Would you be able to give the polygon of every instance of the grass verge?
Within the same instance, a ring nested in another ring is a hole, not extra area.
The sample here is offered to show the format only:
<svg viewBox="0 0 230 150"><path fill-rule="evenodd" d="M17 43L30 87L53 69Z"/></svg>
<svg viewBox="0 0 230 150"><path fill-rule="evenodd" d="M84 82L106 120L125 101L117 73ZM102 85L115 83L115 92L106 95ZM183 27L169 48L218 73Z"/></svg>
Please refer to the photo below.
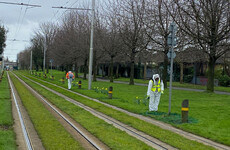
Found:
<svg viewBox="0 0 230 150"><path fill-rule="evenodd" d="M44 84L44 85L56 90L57 91L80 102L93 108L114 118L127 124L154 137L155 137L171 145L180 149L189 149L187 148L194 149L212 149L212 148L199 143L194 141L189 140L172 132L165 130L151 124L127 115L123 113L104 106L104 105L93 102L69 92L64 90L57 87L55 87L46 83L41 83ZM89 92L95 92L91 90L91 91L86 90ZM86 91L84 88L82 91ZM36 78L35 80L39 82ZM116 99L115 101L116 101L120 99Z"/></svg>
<svg viewBox="0 0 230 150"><path fill-rule="evenodd" d="M79 107L67 101L63 98L54 94L39 86L26 79L22 79L35 89L41 94L47 98L50 102L54 104L58 107L63 111L68 114L90 132L93 134L112 149L123 150L127 150L127 149L131 150L144 149L153 149L144 143L129 135L127 133L116 128L113 125L109 124L102 120L94 116L90 113ZM87 100L81 97L77 97L77 99L81 99L83 101Z"/></svg>
<svg viewBox="0 0 230 150"><path fill-rule="evenodd" d="M6 75L7 74L3 75L2 81L0 83L0 149L8 150L12 150L16 149L15 134L13 130L13 119L12 114L11 101L9 85L7 79Z"/></svg>
<svg viewBox="0 0 230 150"><path fill-rule="evenodd" d="M178 82L173 82L172 85L174 87L189 88L193 89L197 89L206 90L206 86L204 85L197 85L189 83L184 83L182 84ZM230 88L228 87L219 86L215 86L214 89L216 91L230 92ZM149 80L138 79L134 79L135 83L137 83L148 84ZM120 78L116 79L113 79L116 81L129 82L130 79L128 78ZM167 82L168 88L169 86L169 82Z"/></svg>
<svg viewBox="0 0 230 150"><path fill-rule="evenodd" d="M230 134L228 134L230 129L230 120L225 118L228 118L230 114L230 103L228 95L223 95L203 92L199 92L176 90L172 90L172 104L171 109L173 114L181 114L181 104L184 99L189 99L189 117L193 119L194 121L184 124L178 123L178 117L175 116L172 121L168 121L172 118L165 118L168 116L162 115L148 114L148 116L165 122L189 132L205 137L223 144L230 145ZM104 82L92 82L92 87L98 87L101 89L107 87L113 86L113 100L108 99L108 96L100 92L96 92L96 90L88 90L88 84L87 80L77 79L76 78L75 82L81 80L82 82L82 89L78 89L76 86L71 89L80 93L100 100L104 102L108 103L135 113L142 114L146 114L148 111L148 104L144 103L144 99L147 89L147 87L132 85L121 84ZM166 89L164 93L161 97L159 108L159 112L163 114L168 112L168 89ZM57 80L54 81L46 79L48 81L63 87L67 88L67 83L63 84ZM64 73L56 70L55 75L61 77ZM139 102L137 104L137 96Z"/></svg>
<svg viewBox="0 0 230 150"><path fill-rule="evenodd" d="M73 139L72 137L56 119L52 115L44 106L41 102L40 102L29 92L28 92L27 88L22 85L15 77L11 75L12 80L18 92L23 104L25 107L31 119L38 134L41 139L45 149L60 149L58 150L64 149L62 150L69 149L83 149L78 142Z"/></svg>

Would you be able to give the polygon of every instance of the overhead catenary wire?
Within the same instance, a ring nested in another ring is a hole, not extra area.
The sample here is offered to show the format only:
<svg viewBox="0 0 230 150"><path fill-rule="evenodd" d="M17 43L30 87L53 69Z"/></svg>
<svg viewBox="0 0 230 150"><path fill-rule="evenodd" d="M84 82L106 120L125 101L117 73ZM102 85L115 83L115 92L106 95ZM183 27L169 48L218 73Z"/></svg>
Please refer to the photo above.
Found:
<svg viewBox="0 0 230 150"><path fill-rule="evenodd" d="M55 22L56 22L68 11L66 10L57 18L56 18ZM76 1L72 3L69 7L70 8L78 2L80 0L76 0ZM57 11L57 12L51 20L55 17L56 17L56 14L60 11L58 10L62 10L59 8ZM62 6L61 7L67 7L65 5L69 4L67 3Z"/></svg>
<svg viewBox="0 0 230 150"><path fill-rule="evenodd" d="M54 19L59 11L59 9L58 9L51 19L51 21ZM65 5L67 5L70 1L70 0L64 4Z"/></svg>
<svg viewBox="0 0 230 150"><path fill-rule="evenodd" d="M18 35L18 34L22 27L26 16L29 12L28 9L30 8L39 7L43 7L43 6L35 4L30 4L31 2L31 0L27 0L27 4L25 1L25 3L19 0L18 0L14 2L0 1L0 6L1 4L12 5L16 5L20 6L20 10L21 8L17 21L17 25L14 32L11 36L14 36L11 38L15 39ZM56 22L58 24L60 23L60 19L64 17L67 12L68 11L63 11L61 15L59 16L60 9L58 9L51 19L52 22ZM76 6L74 5L80 1L78 0L73 0L75 1L69 0L68 0L60 7L66 8L70 8L74 6ZM12 42L18 41L16 40L12 40L11 43L7 44L11 48L13 49L15 45L16 44ZM23 6L26 6L24 9Z"/></svg>
<svg viewBox="0 0 230 150"><path fill-rule="evenodd" d="M22 3L18 3L8 2L0 2L0 3L4 4L17 5L21 5L35 7L42 7L39 5L35 5Z"/></svg>
<svg viewBox="0 0 230 150"><path fill-rule="evenodd" d="M24 18L29 7L33 8L36 7L40 7L42 6L38 5L29 4L30 0L28 0L28 3L20 3L6 2L0 2L0 4L4 4L15 5L26 6L26 8L24 12L24 15L23 15L21 20L22 10L22 6L21 8L19 16L17 23L18 27L17 26L16 31L14 35L14 40L15 38L17 35L17 34L21 28ZM12 48L13 46L13 44L9 44L11 45ZM11 41L13 42L17 41L15 40Z"/></svg>

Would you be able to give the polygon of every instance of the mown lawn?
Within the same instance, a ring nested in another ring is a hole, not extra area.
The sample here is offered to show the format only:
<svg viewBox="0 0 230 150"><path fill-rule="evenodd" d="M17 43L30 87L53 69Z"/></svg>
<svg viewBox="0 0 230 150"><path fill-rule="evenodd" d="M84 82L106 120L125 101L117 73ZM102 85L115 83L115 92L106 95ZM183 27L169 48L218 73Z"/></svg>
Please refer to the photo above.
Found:
<svg viewBox="0 0 230 150"><path fill-rule="evenodd" d="M12 150L16 149L15 134L13 130L13 121L11 104L10 91L8 82L6 74L6 72L3 77L2 83L1 81L0 84L0 149L3 150Z"/></svg>
<svg viewBox="0 0 230 150"><path fill-rule="evenodd" d="M46 150L47 149L57 149L61 150L70 149L79 149L79 150L83 149L79 143L70 135L58 121L44 106L41 102L32 95L24 85L18 81L15 77L11 75L12 79L13 82L23 103L37 132Z"/></svg>
<svg viewBox="0 0 230 150"><path fill-rule="evenodd" d="M24 79L25 81L47 98L50 102L54 104L68 114L75 120L86 128L87 130L93 134L112 149L122 150L126 150L128 149L132 150L143 149L154 149L149 146L133 137L127 134L127 133L116 128L112 125L107 123L100 119L94 116L90 113L79 107L54 94L39 86L26 79ZM73 94L72 94L76 99L82 98ZM83 102L84 101L88 100L84 98L83 97ZM69 92L66 94L69 95Z"/></svg>
<svg viewBox="0 0 230 150"><path fill-rule="evenodd" d="M77 79L76 78L75 82L81 80L82 82L82 89L78 89L77 87L73 87L74 91L93 97L105 102L127 110L135 113L147 115L156 119L164 121L173 125L174 126L182 129L202 136L224 144L230 145L230 120L228 119L230 114L230 100L229 95L223 95L208 93L203 92L203 93L198 92L175 90L172 91L172 103L171 112L177 117L173 118L169 118L165 115L168 111L168 90L166 89L163 95L162 95L158 113L156 114L148 114L148 104L146 105L144 104L147 87L140 86L134 85L129 85L113 83L101 82L92 82L92 88L97 88L102 89L103 88L113 87L113 100L108 99L108 96L99 92L94 92L99 90L87 90L88 86L87 80ZM182 125L178 119L178 114L180 119L181 108L181 104L184 99L189 99L189 112L190 122ZM48 80L54 83L62 86L67 88L67 83L63 84L56 80L54 81ZM63 76L63 72L59 72L57 71L55 76ZM136 97L138 97L140 103L139 105Z"/></svg>
<svg viewBox="0 0 230 150"><path fill-rule="evenodd" d="M206 86L204 85L197 85L189 83L184 83L182 84L178 82L173 82L172 85L174 87L188 88L195 89L199 89L206 90ZM230 87L216 86L215 85L214 90L217 91L230 92ZM138 79L134 79L134 82L137 83L148 84L149 80ZM128 78L117 78L119 79L115 79L113 80L118 81L129 82L130 79ZM167 82L167 86L169 87L169 82Z"/></svg>

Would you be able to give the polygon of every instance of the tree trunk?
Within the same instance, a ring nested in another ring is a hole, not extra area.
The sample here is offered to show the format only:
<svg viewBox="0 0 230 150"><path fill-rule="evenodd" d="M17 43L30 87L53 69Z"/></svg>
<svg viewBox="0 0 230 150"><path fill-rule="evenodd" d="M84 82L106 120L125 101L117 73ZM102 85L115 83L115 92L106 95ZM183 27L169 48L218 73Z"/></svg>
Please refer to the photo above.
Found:
<svg viewBox="0 0 230 150"><path fill-rule="evenodd" d="M98 81L96 80L97 72L97 65L95 61L95 65L94 63L93 67L94 65L93 70L93 81Z"/></svg>
<svg viewBox="0 0 230 150"><path fill-rule="evenodd" d="M180 84L183 84L183 72L184 66L182 61L180 64Z"/></svg>
<svg viewBox="0 0 230 150"><path fill-rule="evenodd" d="M147 68L147 64L145 60L144 67L144 73L143 77L144 75L144 80L146 80L146 76Z"/></svg>
<svg viewBox="0 0 230 150"><path fill-rule="evenodd" d="M113 82L113 56L111 56L110 67L110 82Z"/></svg>
<svg viewBox="0 0 230 150"><path fill-rule="evenodd" d="M117 63L116 72L116 78L119 78L119 63Z"/></svg>
<svg viewBox="0 0 230 150"><path fill-rule="evenodd" d="M130 80L129 84L132 85L134 85L134 70L135 60L134 62L135 57L133 53L131 55L131 60L130 73Z"/></svg>
<svg viewBox="0 0 230 150"><path fill-rule="evenodd" d="M75 78L78 78L78 67L76 62L75 65Z"/></svg>
<svg viewBox="0 0 230 150"><path fill-rule="evenodd" d="M165 54L164 52L164 63L163 67L164 65L163 72L163 79L164 83L163 81L164 85L164 88L167 88L167 79L168 69L167 71L168 64L168 60L167 53Z"/></svg>
<svg viewBox="0 0 230 150"><path fill-rule="evenodd" d="M96 55L97 51L95 49L93 57L93 69L92 67L93 73L93 81L96 81L96 75L97 77L96 71L97 73L96 69L97 71L97 61L96 57L97 53Z"/></svg>
<svg viewBox="0 0 230 150"><path fill-rule="evenodd" d="M105 68L103 63L102 68L102 77L105 77Z"/></svg>
<svg viewBox="0 0 230 150"><path fill-rule="evenodd" d="M39 71L39 67L40 66L36 65L36 71Z"/></svg>
<svg viewBox="0 0 230 150"><path fill-rule="evenodd" d="M93 81L98 81L96 80L97 72L97 66L96 61L94 61L93 68Z"/></svg>
<svg viewBox="0 0 230 150"><path fill-rule="evenodd" d="M50 73L49 72L49 63L46 63L46 74Z"/></svg>
<svg viewBox="0 0 230 150"><path fill-rule="evenodd" d="M195 61L194 66L194 78L193 76L194 80L194 84L197 84L197 63Z"/></svg>
<svg viewBox="0 0 230 150"><path fill-rule="evenodd" d="M108 78L109 78L111 74L110 70L111 72L110 66L109 64L108 69Z"/></svg>
<svg viewBox="0 0 230 150"><path fill-rule="evenodd" d="M207 91L210 92L214 92L214 74L215 62L216 62L215 58L211 57L209 58L208 69L208 76Z"/></svg>
<svg viewBox="0 0 230 150"><path fill-rule="evenodd" d="M84 64L84 75L83 79L86 80L87 68L87 59L85 59Z"/></svg>

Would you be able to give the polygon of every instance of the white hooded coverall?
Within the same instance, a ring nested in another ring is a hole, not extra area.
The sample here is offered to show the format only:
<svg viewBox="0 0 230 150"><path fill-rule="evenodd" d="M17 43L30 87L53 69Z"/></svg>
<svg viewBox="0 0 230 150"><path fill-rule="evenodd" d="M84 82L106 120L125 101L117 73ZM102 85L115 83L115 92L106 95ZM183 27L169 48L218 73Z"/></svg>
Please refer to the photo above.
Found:
<svg viewBox="0 0 230 150"><path fill-rule="evenodd" d="M154 74L152 78L149 82L148 87L147 96L150 97L149 102L149 111L157 111L158 109L158 107L160 100L161 93L163 93L164 89L163 81L159 79L161 78L159 76L158 74ZM158 81L157 81L154 79L158 78ZM160 85L160 87L157 87L157 85ZM157 88L154 88L154 86L155 84L156 85L155 87ZM152 90L155 89L155 91ZM160 84L159 82L160 80ZM158 89L159 88L161 89Z"/></svg>
<svg viewBox="0 0 230 150"><path fill-rule="evenodd" d="M67 75L66 73L66 79L68 79L68 89L71 89L72 81L74 79L74 75L71 71L68 71ZM72 74L72 78L69 77L69 74Z"/></svg>

